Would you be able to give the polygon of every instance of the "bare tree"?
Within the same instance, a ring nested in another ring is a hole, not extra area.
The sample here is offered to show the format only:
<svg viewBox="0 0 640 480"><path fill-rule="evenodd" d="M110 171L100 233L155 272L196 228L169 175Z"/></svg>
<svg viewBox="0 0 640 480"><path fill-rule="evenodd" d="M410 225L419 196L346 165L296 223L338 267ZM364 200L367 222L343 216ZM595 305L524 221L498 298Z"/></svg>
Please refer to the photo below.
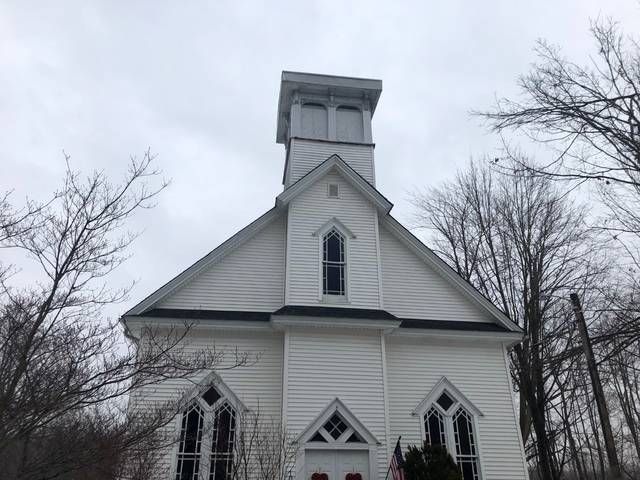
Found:
<svg viewBox="0 0 640 480"><path fill-rule="evenodd" d="M528 73L518 80L523 99L518 101L507 99L499 100L494 110L480 113L495 132L521 131L536 141L552 147L556 154L548 164L535 166L522 164L516 166L559 180L595 183L609 214L602 226L616 233L629 233L636 237L640 235L640 48L636 39L624 37L616 23L610 20L593 22L591 29L597 51L589 65L582 66L565 58L559 49L541 40L536 50L539 60ZM637 249L630 249L630 253L638 265Z"/></svg>
<svg viewBox="0 0 640 480"><path fill-rule="evenodd" d="M453 181L414 196L418 225L430 229L438 251L457 271L504 311L526 331L527 335L523 343L515 348L513 356L514 378L520 393L520 425L523 438L530 443L529 452L537 461L541 479L547 480L560 478L561 469L554 452L555 433L550 430L549 410L552 400L559 396L558 382L554 380L552 359L556 352L565 350L571 339L570 312L565 295L573 288L585 293L587 285L595 285L606 270L604 258L597 259L595 233L586 226L584 208L570 200L547 179L533 174L514 176L500 175L487 166L472 162L468 168L459 173ZM531 429L535 437L535 443L531 443ZM530 165L528 160L521 158L521 163Z"/></svg>
<svg viewBox="0 0 640 480"><path fill-rule="evenodd" d="M234 445L233 480L251 480L255 479L276 480L286 480L293 477L292 470L298 450L298 446L288 433L280 420L267 417L258 408L254 411L247 411L240 415L238 433Z"/></svg>
<svg viewBox="0 0 640 480"><path fill-rule="evenodd" d="M38 267L40 278L23 287L18 283L11 267L5 264L0 282L0 463L3 478L31 479L66 478L115 478L125 458L143 458L142 451L150 456L165 440L155 434L173 418L179 406L168 403L143 411L127 410L126 401L128 393L168 378L191 378L196 372L220 367L222 353L212 350L186 351L181 347L191 325L167 329L147 329L144 348L124 342L120 323L104 318L104 307L124 300L129 288L111 288L108 283L110 274L127 258L127 249L136 236L124 228L135 212L153 206L154 197L166 186L152 167L152 156L147 152L141 160L132 159L121 183L112 183L102 171L85 178L70 168L69 158L63 185L48 203L14 209L6 195L0 203L0 241L3 248L12 250ZM242 364L246 359L239 357L229 368ZM133 476L138 478L145 467L141 465Z"/></svg>

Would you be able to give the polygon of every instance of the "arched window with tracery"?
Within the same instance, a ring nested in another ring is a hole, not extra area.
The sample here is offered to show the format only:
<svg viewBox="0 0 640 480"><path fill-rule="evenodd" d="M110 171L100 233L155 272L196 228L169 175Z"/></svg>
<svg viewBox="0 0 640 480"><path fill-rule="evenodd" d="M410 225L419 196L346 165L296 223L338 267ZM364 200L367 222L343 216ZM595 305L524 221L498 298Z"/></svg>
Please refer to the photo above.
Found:
<svg viewBox="0 0 640 480"><path fill-rule="evenodd" d="M482 414L444 378L416 409L416 413L420 413L423 429L426 444L444 446L456 462L461 471L463 480L481 480L480 462L475 423L475 417Z"/></svg>
<svg viewBox="0 0 640 480"><path fill-rule="evenodd" d="M462 472L464 480L479 480L479 462L472 417L463 407L459 407L452 418L457 462Z"/></svg>
<svg viewBox="0 0 640 480"><path fill-rule="evenodd" d="M437 445L446 446L446 435L445 431L444 418L442 414L439 410L432 406L425 416L424 418L424 422L426 437L426 441L431 445Z"/></svg>
<svg viewBox="0 0 640 480"><path fill-rule="evenodd" d="M344 296L346 293L346 266L345 243L345 237L335 228L333 228L323 236L323 242L322 271L323 291L323 295Z"/></svg>
<svg viewBox="0 0 640 480"><path fill-rule="evenodd" d="M210 470L209 480L224 480L231 478L233 465L233 454L236 426L236 414L234 409L225 401L214 413L211 446Z"/></svg>
<svg viewBox="0 0 640 480"><path fill-rule="evenodd" d="M181 427L178 456L177 461L176 480L195 480L199 479L201 446L202 442L204 417L204 413L196 401L182 413Z"/></svg>
<svg viewBox="0 0 640 480"><path fill-rule="evenodd" d="M182 414L176 466L175 480L198 480L205 477L211 480L227 480L232 478L234 446L236 438L237 420L237 411L216 386L212 386L196 397L190 405Z"/></svg>

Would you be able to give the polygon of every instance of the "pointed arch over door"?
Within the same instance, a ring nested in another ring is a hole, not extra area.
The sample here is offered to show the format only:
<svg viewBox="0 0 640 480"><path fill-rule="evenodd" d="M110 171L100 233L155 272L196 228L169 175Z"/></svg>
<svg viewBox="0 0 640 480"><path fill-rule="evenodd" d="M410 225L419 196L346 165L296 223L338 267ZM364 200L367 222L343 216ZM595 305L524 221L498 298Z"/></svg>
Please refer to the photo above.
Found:
<svg viewBox="0 0 640 480"><path fill-rule="evenodd" d="M325 473L331 480L346 478L345 475L359 473L362 480L375 480L377 476L377 459L380 443L370 430L354 415L340 399L336 398L297 436L296 441L300 448L298 471L304 474L302 478L309 478Z"/></svg>
<svg viewBox="0 0 640 480"><path fill-rule="evenodd" d="M335 398L316 418L306 429L299 434L296 440L299 444L306 444L310 442L331 443L360 443L376 445L379 443L375 436L368 430L346 406L339 398ZM355 438L361 439L357 442ZM351 439L352 435L356 437Z"/></svg>

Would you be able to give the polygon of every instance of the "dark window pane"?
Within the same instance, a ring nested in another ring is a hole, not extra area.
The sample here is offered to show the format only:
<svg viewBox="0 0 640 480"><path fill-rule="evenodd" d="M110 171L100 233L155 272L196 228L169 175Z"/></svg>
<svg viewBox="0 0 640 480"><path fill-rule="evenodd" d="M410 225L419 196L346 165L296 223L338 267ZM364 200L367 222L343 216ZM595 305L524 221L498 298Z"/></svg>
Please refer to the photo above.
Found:
<svg viewBox="0 0 640 480"><path fill-rule="evenodd" d="M343 252L343 239L341 235L334 231L332 231L325 237L324 254L324 260L331 262L340 262L344 261Z"/></svg>
<svg viewBox="0 0 640 480"><path fill-rule="evenodd" d="M323 293L326 295L345 295L345 290L344 237L335 230L331 230L323 239Z"/></svg>
<svg viewBox="0 0 640 480"><path fill-rule="evenodd" d="M203 422L202 413L199 407L195 406L183 414L181 437L181 453L199 453L202 434L202 428Z"/></svg>
<svg viewBox="0 0 640 480"><path fill-rule="evenodd" d="M344 293L343 285L343 279L344 269L343 265L327 264L329 265L325 265L326 284L325 293L330 294L339 295Z"/></svg>
<svg viewBox="0 0 640 480"><path fill-rule="evenodd" d="M232 475L232 457L225 456L223 457L219 457L212 459L210 471L210 480L226 480L231 479Z"/></svg>
<svg viewBox="0 0 640 480"><path fill-rule="evenodd" d="M348 427L337 414L334 414L327 422L324 426L325 430L335 439L337 439L345 432Z"/></svg>
<svg viewBox="0 0 640 480"><path fill-rule="evenodd" d="M232 451L235 432L235 413L226 405L219 409L215 416L213 432L214 436L212 444L212 453L226 453Z"/></svg>
<svg viewBox="0 0 640 480"><path fill-rule="evenodd" d="M428 412L425 419L426 441L431 445L445 445L446 443L445 439L444 422L443 418L439 411L432 407Z"/></svg>
<svg viewBox="0 0 640 480"><path fill-rule="evenodd" d="M209 406L210 406L214 405L216 401L218 401L221 397L221 396L217 390L212 385L202 396L202 397Z"/></svg>
<svg viewBox="0 0 640 480"><path fill-rule="evenodd" d="M180 440L176 472L176 480L197 480L198 474L200 463L200 453L203 429L203 413L200 407L196 404L191 406L188 410L183 413L181 425Z"/></svg>
<svg viewBox="0 0 640 480"><path fill-rule="evenodd" d="M429 417L429 441L431 445L441 445L441 432L440 425L438 419L434 416Z"/></svg>
<svg viewBox="0 0 640 480"><path fill-rule="evenodd" d="M176 480L193 480L197 479L198 475L199 465L199 458L191 456L186 458L179 458L177 463L177 467Z"/></svg>
<svg viewBox="0 0 640 480"><path fill-rule="evenodd" d="M212 433L211 461L209 475L209 480L225 480L231 478L233 462L233 449L235 440L236 420L236 416L235 412L228 403L224 403L221 407L216 410L214 417L214 423Z"/></svg>
<svg viewBox="0 0 640 480"><path fill-rule="evenodd" d="M461 408L459 409L454 417L454 429L457 453L459 455L476 455L473 435L473 429L471 419L467 412Z"/></svg>
<svg viewBox="0 0 640 480"><path fill-rule="evenodd" d="M310 441L315 442L327 442L323 435L318 432L310 439Z"/></svg>
<svg viewBox="0 0 640 480"><path fill-rule="evenodd" d="M453 404L454 402L452 398L445 392L443 392L441 396L438 398L437 403L442 407L445 412L449 410L449 409Z"/></svg>
<svg viewBox="0 0 640 480"><path fill-rule="evenodd" d="M359 437L356 433L353 433L347 440L346 442L349 443L364 443L364 440Z"/></svg>
<svg viewBox="0 0 640 480"><path fill-rule="evenodd" d="M477 462L474 458L473 460L463 460L459 461L459 466L463 476L463 480L478 480L479 476L477 466Z"/></svg>

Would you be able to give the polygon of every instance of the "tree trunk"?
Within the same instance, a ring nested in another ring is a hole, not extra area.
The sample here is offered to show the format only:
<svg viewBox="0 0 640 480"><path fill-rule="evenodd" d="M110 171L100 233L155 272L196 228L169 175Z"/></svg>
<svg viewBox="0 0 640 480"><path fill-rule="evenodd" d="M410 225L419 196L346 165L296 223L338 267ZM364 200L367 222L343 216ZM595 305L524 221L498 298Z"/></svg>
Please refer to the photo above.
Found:
<svg viewBox="0 0 640 480"><path fill-rule="evenodd" d="M612 478L615 480L622 478L620 466L618 458L611 426L609 412L592 348L579 298L577 294L573 293L569 296L573 305L576 321L581 338L587 362L588 371L590 376L604 438L605 446Z"/></svg>

